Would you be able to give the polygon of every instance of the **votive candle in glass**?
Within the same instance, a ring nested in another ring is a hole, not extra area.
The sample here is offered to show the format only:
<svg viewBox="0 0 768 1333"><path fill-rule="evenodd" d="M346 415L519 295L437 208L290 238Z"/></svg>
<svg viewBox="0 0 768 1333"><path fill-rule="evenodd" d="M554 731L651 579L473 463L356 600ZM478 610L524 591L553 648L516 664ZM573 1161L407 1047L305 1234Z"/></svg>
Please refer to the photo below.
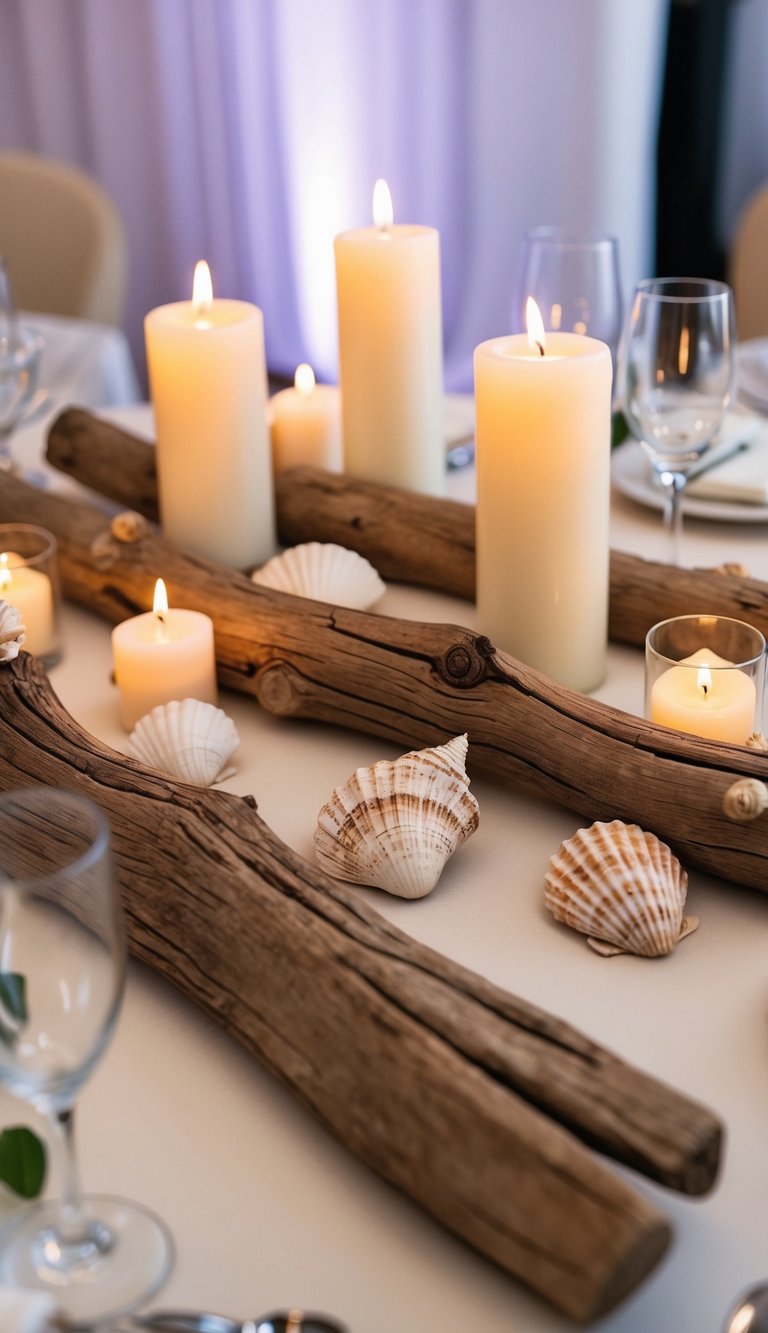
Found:
<svg viewBox="0 0 768 1333"><path fill-rule="evenodd" d="M42 660L47 667L53 665L60 657L59 624L60 592L56 538L44 528L28 524L2 524L0 528L0 599L18 608L25 630L24 649Z"/></svg>
<svg viewBox="0 0 768 1333"><path fill-rule="evenodd" d="M747 623L717 615L689 615L666 620L652 627L646 638L645 661L645 716L655 723L707 739L744 745L752 732L761 729L765 672L766 643L762 633Z"/></svg>

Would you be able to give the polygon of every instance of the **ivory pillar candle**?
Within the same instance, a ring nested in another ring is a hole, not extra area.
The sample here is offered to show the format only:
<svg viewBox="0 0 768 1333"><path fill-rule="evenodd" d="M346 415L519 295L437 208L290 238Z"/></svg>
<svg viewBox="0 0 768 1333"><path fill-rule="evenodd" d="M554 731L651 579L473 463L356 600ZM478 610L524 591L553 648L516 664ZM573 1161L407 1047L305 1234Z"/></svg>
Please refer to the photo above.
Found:
<svg viewBox="0 0 768 1333"><path fill-rule="evenodd" d="M445 456L442 425L442 343L439 240L438 231L427 226L394 225L388 188L380 181L374 194L374 226L341 233L334 242L337 282L340 368L345 471L366 480L439 495L444 492Z"/></svg>
<svg viewBox="0 0 768 1333"><path fill-rule="evenodd" d="M585 691L598 687L604 675L607 632L609 537L611 357L606 344L576 334L546 334L540 329L530 338L524 334L484 341L475 351L477 500L476 542L478 626L498 647L573 689Z"/></svg>
<svg viewBox="0 0 768 1333"><path fill-rule="evenodd" d="M120 694L120 717L125 730L131 730L139 719L157 705L174 700L193 698L216 704L217 694L213 624L209 616L190 610L173 608L168 610L163 580L157 580L153 610L117 624L111 635L115 678Z"/></svg>
<svg viewBox="0 0 768 1333"><path fill-rule="evenodd" d="M311 366L302 363L296 370L294 387L282 390L273 396L269 403L273 468L276 473L302 464L336 472L342 471L341 412L339 389L332 385L317 385Z"/></svg>
<svg viewBox="0 0 768 1333"><path fill-rule="evenodd" d="M754 728L756 697L756 689L752 678L731 663L705 648L701 648L662 674L654 681L651 697L651 720L656 723L705 738L744 745Z"/></svg>
<svg viewBox="0 0 768 1333"><path fill-rule="evenodd" d="M193 300L159 307L145 317L145 334L150 386L156 421L159 500L163 531L175 543L206 558L241 569L261 563L275 553L275 531L271 455L266 413L266 377L262 312L255 306L242 301L213 299L209 276L197 265Z"/></svg>

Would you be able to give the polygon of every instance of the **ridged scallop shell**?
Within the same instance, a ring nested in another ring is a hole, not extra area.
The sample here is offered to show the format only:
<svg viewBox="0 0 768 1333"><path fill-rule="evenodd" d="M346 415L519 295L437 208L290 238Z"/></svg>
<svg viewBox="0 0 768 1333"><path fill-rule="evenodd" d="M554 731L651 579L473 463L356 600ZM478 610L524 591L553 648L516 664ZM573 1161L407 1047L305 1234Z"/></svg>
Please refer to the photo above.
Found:
<svg viewBox="0 0 768 1333"><path fill-rule="evenodd" d="M265 587L307 598L359 610L369 609L385 593L385 585L369 561L355 552L333 543L310 542L297 545L274 557L251 575L252 581Z"/></svg>
<svg viewBox="0 0 768 1333"><path fill-rule="evenodd" d="M380 761L367 768L358 768L345 785L337 788L319 814L314 838L318 861L323 869L339 879L378 887L403 898L422 898L434 888L445 864L458 846L476 830L480 816L476 799L471 795L466 773L467 735L462 735L443 745L406 754L395 761Z"/></svg>
<svg viewBox="0 0 768 1333"><path fill-rule="evenodd" d="M589 936L588 943L603 955L626 952L652 957L668 954L683 936L699 925L696 917L682 918L687 890L687 874L669 848L651 833L617 820L607 823L595 823L561 844L545 877L545 905L558 920Z"/></svg>
<svg viewBox="0 0 768 1333"><path fill-rule="evenodd" d="M239 745L239 735L232 720L220 709L209 703L193 699L163 703L155 707L137 723L127 742L129 755L167 775L192 784L207 787L232 775L235 769L228 764Z"/></svg>
<svg viewBox="0 0 768 1333"><path fill-rule="evenodd" d="M22 622L19 610L14 606L5 601L0 600L0 663L13 660L18 654L25 640L25 627Z"/></svg>

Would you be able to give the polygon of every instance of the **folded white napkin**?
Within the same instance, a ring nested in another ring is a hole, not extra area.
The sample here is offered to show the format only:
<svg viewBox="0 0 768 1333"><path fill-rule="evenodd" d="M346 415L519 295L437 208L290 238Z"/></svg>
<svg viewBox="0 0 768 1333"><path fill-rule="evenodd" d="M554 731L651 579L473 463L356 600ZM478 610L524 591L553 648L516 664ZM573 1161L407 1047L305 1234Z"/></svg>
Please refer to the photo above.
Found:
<svg viewBox="0 0 768 1333"><path fill-rule="evenodd" d="M702 460L703 464L712 461L720 454L729 454L735 445L744 440L748 447L728 457L688 483L687 493L696 498L751 504L768 504L768 422L758 416L736 413L729 413L709 453Z"/></svg>
<svg viewBox="0 0 768 1333"><path fill-rule="evenodd" d="M46 1293L0 1286L0 1333L50 1333L57 1327L54 1322L57 1311L55 1299Z"/></svg>

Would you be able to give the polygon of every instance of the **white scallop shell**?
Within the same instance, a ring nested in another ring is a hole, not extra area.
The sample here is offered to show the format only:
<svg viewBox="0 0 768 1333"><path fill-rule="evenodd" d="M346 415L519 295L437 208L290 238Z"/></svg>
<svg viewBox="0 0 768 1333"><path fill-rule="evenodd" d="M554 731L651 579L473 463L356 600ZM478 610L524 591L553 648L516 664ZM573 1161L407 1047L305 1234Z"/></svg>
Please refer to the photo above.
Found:
<svg viewBox="0 0 768 1333"><path fill-rule="evenodd" d="M356 552L332 543L309 542L297 545L274 557L251 575L252 581L265 587L307 598L359 610L369 609L385 592L385 585L370 562Z"/></svg>
<svg viewBox="0 0 768 1333"><path fill-rule="evenodd" d="M589 936L589 944L602 954L626 952L652 957L668 954L682 937L697 928L697 917L682 918L687 890L687 874L669 848L652 834L617 820L610 823L597 822L562 843L545 876L545 904L558 920Z"/></svg>
<svg viewBox="0 0 768 1333"><path fill-rule="evenodd" d="M18 608L8 602L0 600L0 663L10 661L16 657L25 640L26 631Z"/></svg>
<svg viewBox="0 0 768 1333"><path fill-rule="evenodd" d="M232 720L220 709L209 703L192 699L157 705L137 723L127 742L129 754L148 766L177 779L199 786L209 786L224 780L236 771L228 762L239 746L239 736Z"/></svg>
<svg viewBox="0 0 768 1333"><path fill-rule="evenodd" d="M468 744L465 735L456 737L447 744L407 754L394 761L381 761L367 768L358 768L345 785L337 788L319 814L315 837L316 854L321 867L336 878L381 888L400 897L415 899L426 895L434 888L449 857L478 826L478 803L470 792L465 767Z"/></svg>

